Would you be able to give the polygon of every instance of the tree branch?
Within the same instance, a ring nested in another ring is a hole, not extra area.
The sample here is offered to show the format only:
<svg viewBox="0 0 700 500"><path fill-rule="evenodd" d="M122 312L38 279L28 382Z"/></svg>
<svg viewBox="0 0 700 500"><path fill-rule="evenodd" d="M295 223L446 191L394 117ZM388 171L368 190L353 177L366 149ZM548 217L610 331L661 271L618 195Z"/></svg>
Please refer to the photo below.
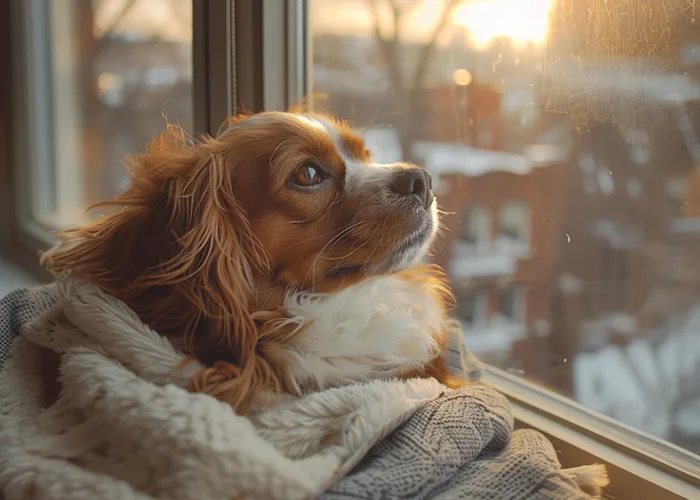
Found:
<svg viewBox="0 0 700 500"><path fill-rule="evenodd" d="M381 33L380 24L381 20L377 0L367 0L374 22L374 34L378 45L383 56L385 65L389 74L392 85L397 92L403 88L403 77L398 56L398 40L399 32L398 28L400 19L396 16L397 12L393 0L390 1L394 18L393 34L391 38L386 37Z"/></svg>
<svg viewBox="0 0 700 500"><path fill-rule="evenodd" d="M99 56L105 48L109 45L110 41L108 38L110 34L114 31L125 15L129 12L136 2L136 0L126 0L119 12L114 17L108 27L104 30L103 37L98 41L95 53L95 57Z"/></svg>
<svg viewBox="0 0 700 500"><path fill-rule="evenodd" d="M454 10L463 0L446 0L445 6L428 42L423 46L417 62L415 71L412 80L412 91L422 87L424 78L438 37L447 25L450 20L451 15Z"/></svg>

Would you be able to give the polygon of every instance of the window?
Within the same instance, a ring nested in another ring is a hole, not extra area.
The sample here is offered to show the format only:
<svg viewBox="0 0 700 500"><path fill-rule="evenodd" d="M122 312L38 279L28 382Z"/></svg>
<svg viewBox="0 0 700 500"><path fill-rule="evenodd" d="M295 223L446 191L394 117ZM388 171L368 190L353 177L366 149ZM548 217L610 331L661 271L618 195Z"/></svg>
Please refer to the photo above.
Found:
<svg viewBox="0 0 700 500"><path fill-rule="evenodd" d="M477 318L482 318L498 354L487 359L501 367L524 366L521 376L563 396L694 453L700 453L700 337L693 333L700 300L700 227L695 197L700 159L700 60L695 55L700 39L693 2L662 0L611 3L588 0L492 0L404 2L349 0L309 0L308 5L309 49L313 54L307 74L316 109L335 113L353 122L370 137L378 130L392 141L392 160L414 161L430 169L455 214L442 218L449 234L440 256L458 290L457 314L464 324L466 345L478 352ZM684 279L669 270L682 253L687 271ZM462 251L493 238L495 244L484 254ZM520 324L521 328L493 330L501 324Z"/></svg>
<svg viewBox="0 0 700 500"><path fill-rule="evenodd" d="M27 221L49 229L70 227L83 221L85 209L93 203L111 197L124 188L127 179L122 162L125 155L140 152L152 136L164 127L164 117L193 133L193 113L192 0L186 0L52 0L28 0L21 11L26 27L23 43L27 57L23 70L29 84L25 96L29 118L26 127L31 143L28 149L36 155L28 163L28 172L23 180L32 195L25 208Z"/></svg>
<svg viewBox="0 0 700 500"><path fill-rule="evenodd" d="M163 122L161 113L194 134L213 130L240 105L248 110L282 109L305 95L314 109L331 112L354 123L378 162L413 161L431 170L438 199L446 206L444 243L436 258L447 270L457 296L456 318L462 323L466 345L490 364L487 379L512 398L519 421L543 428L565 442L620 464L639 459L634 479L684 497L700 468L700 197L700 35L696 2L684 0L607 1L589 0L325 0L244 1L142 0L14 0L0 4L0 37L17 32L14 66L21 76L16 115L27 119L16 126L11 176L30 197L6 199L0 191L0 223L10 220L11 240L0 237L3 255L18 246L34 261L35 251L46 246L48 231L77 222L86 206L125 187L119 161L125 153L138 151ZM686 482L676 489L657 479L664 470Z"/></svg>
<svg viewBox="0 0 700 500"><path fill-rule="evenodd" d="M524 291L519 284L512 284L505 287L500 291L498 305L498 318L500 322L520 324L525 323L525 296Z"/></svg>
<svg viewBox="0 0 700 500"><path fill-rule="evenodd" d="M499 213L499 236L522 242L527 241L527 228L528 221L527 212L527 208L524 202L518 201L509 201L502 206Z"/></svg>
<svg viewBox="0 0 700 500"><path fill-rule="evenodd" d="M455 313L467 328L471 328L477 326L484 326L488 320L488 299L486 290L482 287L476 286L472 287L468 286L462 286L456 285L456 311Z"/></svg>
<svg viewBox="0 0 700 500"><path fill-rule="evenodd" d="M487 208L480 206L471 206L465 212L461 229L461 239L465 244L472 245L478 248L490 245L491 235L491 218Z"/></svg>
<svg viewBox="0 0 700 500"><path fill-rule="evenodd" d="M507 201L501 207L499 213L499 228L496 243L499 248L505 253L526 254L527 250L529 234L529 217L526 203L517 199L516 201Z"/></svg>

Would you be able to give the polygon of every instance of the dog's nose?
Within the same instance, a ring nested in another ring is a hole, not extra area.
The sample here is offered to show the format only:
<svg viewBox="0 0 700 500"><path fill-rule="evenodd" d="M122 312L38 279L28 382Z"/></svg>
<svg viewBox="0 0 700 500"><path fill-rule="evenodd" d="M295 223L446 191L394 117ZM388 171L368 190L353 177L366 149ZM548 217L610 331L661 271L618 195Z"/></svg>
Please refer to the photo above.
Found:
<svg viewBox="0 0 700 500"><path fill-rule="evenodd" d="M420 168L407 168L397 172L392 179L391 190L402 196L413 196L424 208L429 208L433 201L432 188L432 181L430 173L426 169Z"/></svg>

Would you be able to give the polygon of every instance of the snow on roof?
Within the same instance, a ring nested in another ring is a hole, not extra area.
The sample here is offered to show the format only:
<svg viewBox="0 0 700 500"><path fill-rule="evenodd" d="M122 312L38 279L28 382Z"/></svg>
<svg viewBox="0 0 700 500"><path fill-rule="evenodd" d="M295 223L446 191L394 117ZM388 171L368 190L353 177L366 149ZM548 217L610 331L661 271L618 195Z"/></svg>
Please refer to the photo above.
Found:
<svg viewBox="0 0 700 500"><path fill-rule="evenodd" d="M686 234L696 234L700 233L700 217L676 217L671 222L671 231L675 233Z"/></svg>
<svg viewBox="0 0 700 500"><path fill-rule="evenodd" d="M621 226L618 222L607 220L600 220L595 222L594 229L594 233L598 236L606 240L609 245L613 248L620 249L626 249L633 248L642 242L644 234L642 228L631 226Z"/></svg>
<svg viewBox="0 0 700 500"><path fill-rule="evenodd" d="M482 255L463 257L458 257L452 260L450 264L450 273L453 278L468 278L502 276L509 276L515 273L517 259L512 256L500 254L492 254L490 255Z"/></svg>
<svg viewBox="0 0 700 500"><path fill-rule="evenodd" d="M522 154L511 153L481 149L459 144L442 143L429 141L416 141L411 148L415 158L423 160L425 166L433 175L434 190L438 190L439 176L448 173L456 173L471 177L475 177L497 171L509 172L522 175L530 173L534 167L546 166L566 159L568 155L568 148L560 145L542 144L528 146ZM377 163L391 163L403 160L397 129L390 127L381 128L357 129L356 132L363 137L367 146Z"/></svg>
<svg viewBox="0 0 700 500"><path fill-rule="evenodd" d="M433 173L459 173L469 176L479 176L497 170L506 171L518 174L528 174L532 168L532 163L523 155L479 149L468 146L436 143L427 148L424 165Z"/></svg>
<svg viewBox="0 0 700 500"><path fill-rule="evenodd" d="M530 173L533 168L547 166L565 159L568 154L567 148L553 145L533 145L526 148L522 154L511 153L474 148L470 146L452 144L424 143L419 146L424 153L425 167L436 177L449 173L456 173L471 177L476 177L498 171L524 175Z"/></svg>
<svg viewBox="0 0 700 500"><path fill-rule="evenodd" d="M665 72L666 70L655 65L650 61L640 60L630 62L629 60L622 61L604 60L598 65L581 66L580 61L570 60L562 60L551 66L548 71L549 78L558 79L557 84L566 88L566 94L573 95L576 91L589 92L591 88L599 92L613 91L625 96L645 102L649 104L655 104L693 101L700 99L700 84L687 74Z"/></svg>
<svg viewBox="0 0 700 500"><path fill-rule="evenodd" d="M473 325L469 323L463 322L461 324L464 338L465 346L478 356L482 356L486 354L501 353L509 353L512 345L515 340L522 338L525 328L522 324L493 325L485 326Z"/></svg>
<svg viewBox="0 0 700 500"><path fill-rule="evenodd" d="M535 165L545 165L565 161L568 156L568 148L554 145L542 144L536 144L525 147L525 153Z"/></svg>

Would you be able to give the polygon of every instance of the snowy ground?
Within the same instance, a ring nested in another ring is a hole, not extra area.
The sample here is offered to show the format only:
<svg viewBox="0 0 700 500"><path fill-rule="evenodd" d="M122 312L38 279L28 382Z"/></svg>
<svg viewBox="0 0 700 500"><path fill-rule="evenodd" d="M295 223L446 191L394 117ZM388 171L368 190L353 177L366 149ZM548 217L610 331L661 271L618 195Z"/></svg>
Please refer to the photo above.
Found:
<svg viewBox="0 0 700 500"><path fill-rule="evenodd" d="M574 397L585 406L613 417L636 428L661 438L667 439L674 435L700 436L700 303L688 313L687 318L676 327L665 332L663 340L656 346L646 339L634 340L624 347L609 345L594 352L580 354L574 361Z"/></svg>

